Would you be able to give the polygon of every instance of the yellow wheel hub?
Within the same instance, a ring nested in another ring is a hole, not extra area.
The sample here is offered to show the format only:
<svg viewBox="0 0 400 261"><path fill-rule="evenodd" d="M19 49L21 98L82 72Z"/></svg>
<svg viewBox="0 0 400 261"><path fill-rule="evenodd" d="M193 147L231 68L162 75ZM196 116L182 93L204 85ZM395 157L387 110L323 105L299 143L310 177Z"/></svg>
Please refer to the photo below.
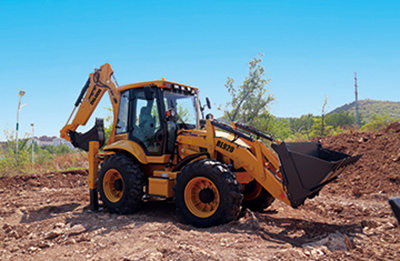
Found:
<svg viewBox="0 0 400 261"><path fill-rule="evenodd" d="M103 189L104 193L108 200L114 203L118 202L122 197L124 189L124 185L123 180L121 175L118 171L114 169L109 169L105 174L103 180Z"/></svg>
<svg viewBox="0 0 400 261"><path fill-rule="evenodd" d="M207 218L213 215L216 211L220 203L220 196L218 190L216 186L212 181L207 178L203 177L196 177L189 182L186 186L184 191L184 195L185 203L191 213L198 217L203 218Z"/></svg>

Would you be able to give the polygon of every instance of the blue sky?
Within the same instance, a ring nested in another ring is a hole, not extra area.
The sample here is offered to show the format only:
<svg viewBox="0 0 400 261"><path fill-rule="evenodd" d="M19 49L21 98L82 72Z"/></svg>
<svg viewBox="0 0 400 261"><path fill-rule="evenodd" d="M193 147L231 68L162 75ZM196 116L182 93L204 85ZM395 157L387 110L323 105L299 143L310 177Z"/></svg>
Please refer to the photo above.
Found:
<svg viewBox="0 0 400 261"><path fill-rule="evenodd" d="M330 111L354 100L354 72L358 72L359 99L368 99L400 101L400 1L233 1L10 1L0 0L0 71L1 107L0 126L2 130L15 128L17 109L20 89L27 91L21 102L30 105L20 110L20 137L31 130L31 123L35 124L35 135L58 136L73 109L73 105L90 72L106 62L112 64L119 85L162 78L201 87L201 98L209 97L214 105L212 111L217 117L223 113L215 109L220 104L224 105L230 98L224 86L228 76L234 78L238 84L243 81L248 71L247 63L260 52L264 54L263 63L268 78L272 79L269 90L276 99L270 110L275 115L281 117L297 117L308 113L319 114L326 94ZM108 113L102 108L110 103L104 99L86 128L77 129L82 132L93 125L95 116L102 117ZM4 140L4 135L0 131L0 140Z"/></svg>

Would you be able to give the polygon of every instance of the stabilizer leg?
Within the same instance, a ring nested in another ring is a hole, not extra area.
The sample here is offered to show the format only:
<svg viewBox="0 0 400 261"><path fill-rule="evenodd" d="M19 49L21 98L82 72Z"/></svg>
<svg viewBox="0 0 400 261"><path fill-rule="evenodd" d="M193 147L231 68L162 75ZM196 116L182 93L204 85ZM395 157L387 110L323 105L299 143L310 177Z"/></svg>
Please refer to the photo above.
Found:
<svg viewBox="0 0 400 261"><path fill-rule="evenodd" d="M89 168L88 185L89 189L90 201L89 212L97 212L101 210L99 207L98 198L98 190L97 192L98 184L97 186L98 173L99 159L97 156L99 152L99 142L97 141L91 141L93 142L89 142L89 151L88 155L89 163Z"/></svg>

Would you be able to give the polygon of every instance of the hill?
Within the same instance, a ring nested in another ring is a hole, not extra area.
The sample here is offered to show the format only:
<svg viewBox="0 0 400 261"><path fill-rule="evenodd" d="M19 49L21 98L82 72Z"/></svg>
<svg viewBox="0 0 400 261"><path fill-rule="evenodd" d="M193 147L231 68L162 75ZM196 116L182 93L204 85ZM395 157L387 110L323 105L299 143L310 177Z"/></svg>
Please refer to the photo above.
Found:
<svg viewBox="0 0 400 261"><path fill-rule="evenodd" d="M367 121L374 115L378 115L382 116L384 115L388 115L393 118L400 119L400 102L373 100L367 99L358 101L359 107L359 112L364 120ZM338 112L341 110L348 111L349 110L355 114L355 102L351 102L353 103L346 104L337 108L328 114Z"/></svg>

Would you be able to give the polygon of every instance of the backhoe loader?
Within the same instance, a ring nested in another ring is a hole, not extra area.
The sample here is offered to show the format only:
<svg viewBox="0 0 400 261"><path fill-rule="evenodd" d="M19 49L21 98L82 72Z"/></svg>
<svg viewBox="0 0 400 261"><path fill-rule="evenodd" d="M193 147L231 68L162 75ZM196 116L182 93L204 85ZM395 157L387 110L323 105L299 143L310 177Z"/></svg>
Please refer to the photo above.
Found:
<svg viewBox="0 0 400 261"><path fill-rule="evenodd" d="M166 199L173 199L184 222L200 227L207 227L226 223L236 219L241 211L247 208L254 211L263 211L276 199L281 201L295 208L304 203L305 199L315 197L324 185L336 179L341 172L350 164L355 162L363 155L353 156L323 148L319 142L287 143L278 140L248 125L238 122L227 124L216 119L210 114L204 115L205 107L211 108L208 97L204 106L200 104L198 88L164 79L130 84L118 87L110 65L106 63L90 75L75 103L75 107L66 124L60 132L60 137L70 141L76 147L88 151L89 169L88 184L90 196L90 210L95 211L99 209L98 198L99 194L104 206L111 213L128 214L138 211L146 197L155 197ZM94 127L86 133L76 132L78 127L86 124L105 92L109 94L114 116L111 134L104 148L100 150L105 141L103 121L97 118ZM270 140L273 151L265 145L261 139Z"/></svg>

